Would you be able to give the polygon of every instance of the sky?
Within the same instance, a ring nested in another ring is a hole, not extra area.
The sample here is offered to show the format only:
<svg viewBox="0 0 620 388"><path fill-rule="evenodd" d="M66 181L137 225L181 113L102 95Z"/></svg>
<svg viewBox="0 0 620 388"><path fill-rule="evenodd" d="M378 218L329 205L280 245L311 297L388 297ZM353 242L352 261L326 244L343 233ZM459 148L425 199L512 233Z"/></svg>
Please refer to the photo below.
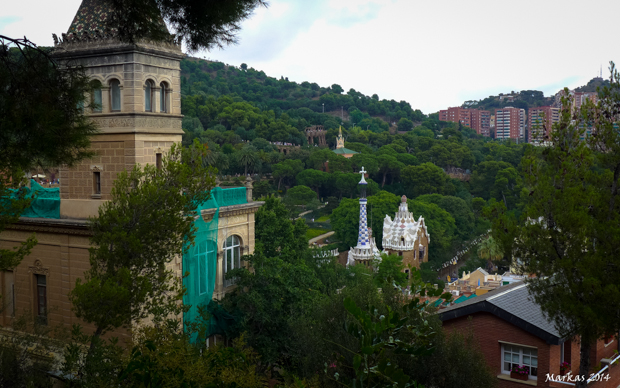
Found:
<svg viewBox="0 0 620 388"><path fill-rule="evenodd" d="M542 90L548 97L564 87L574 88L585 84L602 70L604 79L608 77L609 61L620 60L620 45L615 43L617 18L620 4L617 0L596 1L550 0L521 1L473 0L269 0L269 7L257 9L252 17L243 22L237 45L191 55L237 66L244 63L273 77L283 76L295 82L310 81L325 87L337 83L347 91L352 88L366 95L378 94L381 99L406 100L414 108L429 113L501 93L524 90ZM66 32L82 0L54 2L47 0L3 1L0 34L15 37L26 36L39 45L52 45L52 34Z"/></svg>

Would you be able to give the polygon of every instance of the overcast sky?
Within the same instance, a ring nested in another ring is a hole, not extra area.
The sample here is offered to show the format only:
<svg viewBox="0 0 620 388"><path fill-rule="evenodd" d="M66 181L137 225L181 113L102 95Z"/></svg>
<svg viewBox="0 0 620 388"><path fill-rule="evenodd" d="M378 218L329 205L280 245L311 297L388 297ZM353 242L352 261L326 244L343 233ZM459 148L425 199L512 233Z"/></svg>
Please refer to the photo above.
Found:
<svg viewBox="0 0 620 388"><path fill-rule="evenodd" d="M382 98L408 101L413 107L427 113L502 92L536 89L550 96L566 85L571 88L582 85L598 74L602 64L604 78L608 77L608 61L620 59L620 45L616 44L619 1L538 0L534 1L392 0L269 0L270 7L258 9L251 19L244 22L238 45L219 50L193 54L237 66L244 63L275 77L285 76L290 80L315 82L322 86L338 83L346 90L353 88L367 95L377 94ZM25 35L39 45L52 45L51 33L66 32L82 0L65 0L58 2L46 0L1 1L0 34L16 37Z"/></svg>

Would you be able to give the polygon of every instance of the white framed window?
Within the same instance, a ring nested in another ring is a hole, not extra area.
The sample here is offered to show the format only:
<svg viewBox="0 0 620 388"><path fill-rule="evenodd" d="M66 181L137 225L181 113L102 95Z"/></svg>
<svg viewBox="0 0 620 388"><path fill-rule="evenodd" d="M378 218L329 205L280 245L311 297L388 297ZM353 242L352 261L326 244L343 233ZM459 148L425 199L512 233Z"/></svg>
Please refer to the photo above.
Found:
<svg viewBox="0 0 620 388"><path fill-rule="evenodd" d="M195 256L198 263L198 291L199 295L207 293L209 288L209 280L210 276L208 263L209 259L215 255L215 244L211 241L203 240L196 245L196 251Z"/></svg>
<svg viewBox="0 0 620 388"><path fill-rule="evenodd" d="M537 356L537 349L535 348L520 346L516 345L502 344L502 374L509 374L514 366L527 366L529 369L529 379L537 380L537 371L538 367Z"/></svg>
<svg viewBox="0 0 620 388"><path fill-rule="evenodd" d="M240 240L237 236L233 235L227 238L224 244L224 286L227 287L235 283L236 278L226 279L225 276L230 270L236 269L241 267L240 258Z"/></svg>

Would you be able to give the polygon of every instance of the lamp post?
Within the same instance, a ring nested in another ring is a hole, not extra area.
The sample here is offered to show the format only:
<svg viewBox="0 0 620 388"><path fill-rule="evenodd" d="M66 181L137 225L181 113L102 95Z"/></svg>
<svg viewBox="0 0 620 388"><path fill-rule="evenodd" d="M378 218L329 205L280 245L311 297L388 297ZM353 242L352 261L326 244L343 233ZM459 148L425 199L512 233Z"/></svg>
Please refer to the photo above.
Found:
<svg viewBox="0 0 620 388"><path fill-rule="evenodd" d="M324 103L322 103L323 112L321 113L324 113Z"/></svg>

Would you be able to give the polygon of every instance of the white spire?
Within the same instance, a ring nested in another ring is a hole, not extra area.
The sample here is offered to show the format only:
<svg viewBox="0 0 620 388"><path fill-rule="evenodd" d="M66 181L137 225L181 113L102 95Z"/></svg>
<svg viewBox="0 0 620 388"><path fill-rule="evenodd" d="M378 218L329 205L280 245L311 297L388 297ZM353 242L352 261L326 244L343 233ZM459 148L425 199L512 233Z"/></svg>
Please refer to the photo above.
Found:
<svg viewBox="0 0 620 388"><path fill-rule="evenodd" d="M362 177L361 176L361 180L359 184L367 184L367 182L365 180L365 173L366 175L367 171L365 171L363 166L362 165L362 170L358 172L360 173Z"/></svg>

